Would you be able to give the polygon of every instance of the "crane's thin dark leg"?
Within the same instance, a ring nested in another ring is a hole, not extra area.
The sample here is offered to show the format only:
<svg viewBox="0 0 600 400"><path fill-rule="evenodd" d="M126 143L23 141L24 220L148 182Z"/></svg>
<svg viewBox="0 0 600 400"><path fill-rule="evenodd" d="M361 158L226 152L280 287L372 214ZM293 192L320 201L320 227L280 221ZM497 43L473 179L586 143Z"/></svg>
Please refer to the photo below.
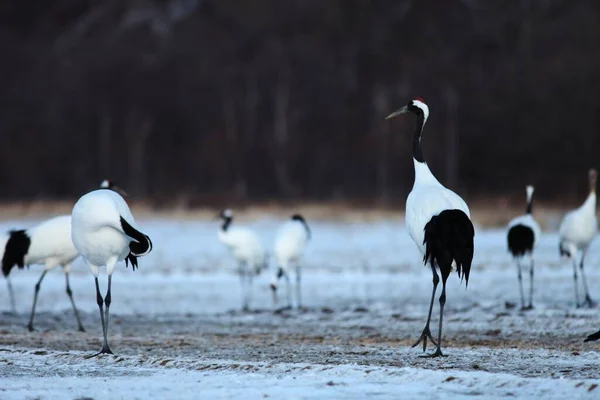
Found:
<svg viewBox="0 0 600 400"><path fill-rule="evenodd" d="M108 345L108 341L107 339L108 335L109 319L109 310L111 302L111 286L112 274L108 274L108 286L107 293L104 299L106 310L105 308L105 313L106 327L104 337L104 342L102 350L108 354L113 354Z"/></svg>
<svg viewBox="0 0 600 400"><path fill-rule="evenodd" d="M9 276L7 276L6 279L8 289L9 293L11 308L11 312L16 315L16 306L14 292L11 280Z"/></svg>
<svg viewBox="0 0 600 400"><path fill-rule="evenodd" d="M70 287L69 277L69 273L67 272L65 273L66 283L66 292L70 299L75 316L77 320L78 326L78 330L81 332L85 332L85 330L82 324L78 310L76 306L72 295L72 291Z"/></svg>
<svg viewBox="0 0 600 400"><path fill-rule="evenodd" d="M443 323L443 317L444 309L446 301L446 282L447 276L442 276L442 291L441 295L439 299L440 307L440 315L438 335L438 339L437 348L434 353L429 356L432 357L444 356L441 350L441 342Z"/></svg>
<svg viewBox="0 0 600 400"><path fill-rule="evenodd" d="M32 308L28 325L27 326L28 330L31 332L34 330L33 326L33 322L34 318L36 305L38 297L38 293L40 289L41 284L48 270L44 270L35 286L34 297Z"/></svg>
<svg viewBox="0 0 600 400"><path fill-rule="evenodd" d="M533 257L531 257L530 270L530 283L529 300L529 304L526 309L530 310L533 309L533 302L532 304L534 285L534 261Z"/></svg>
<svg viewBox="0 0 600 400"><path fill-rule="evenodd" d="M414 343L411 347L413 348L423 342L423 351L426 351L427 345L427 339L430 339L433 344L437 346L437 344L434 340L431 334L430 329L430 322L435 295L438 283L439 283L439 277L435 269L432 265L433 279L433 287L428 316L426 324L424 329L418 341Z"/></svg>
<svg viewBox="0 0 600 400"><path fill-rule="evenodd" d="M584 342L595 341L599 339L600 339L600 330L588 336L584 341Z"/></svg>
<svg viewBox="0 0 600 400"><path fill-rule="evenodd" d="M577 262L575 258L573 258L573 265L574 271L573 276L574 280L575 296L575 304L576 308L579 308L580 306L578 298L579 298L578 293L578 286L577 267Z"/></svg>
<svg viewBox="0 0 600 400"><path fill-rule="evenodd" d="M521 304L521 309L524 310L525 308L525 304L523 287L522 278L522 269L521 264L519 259L516 259L516 261L518 276L520 294Z"/></svg>
<svg viewBox="0 0 600 400"><path fill-rule="evenodd" d="M287 304L288 302L287 308L290 309L292 308L292 299L291 284L289 274L286 270L286 273L284 274L285 282L286 280L286 284Z"/></svg>
<svg viewBox="0 0 600 400"><path fill-rule="evenodd" d="M247 290L246 273L247 273L246 269L247 265L245 263L241 262L239 264L239 272L241 288L242 304L242 311L245 311L244 312L249 310Z"/></svg>
<svg viewBox="0 0 600 400"><path fill-rule="evenodd" d="M107 339L107 327L105 321L104 305L105 301L102 296L100 292L99 284L97 276L95 279L95 285L96 289L97 303L99 307L102 325L103 333L103 345L101 351L95 354L88 357L93 357L97 356L101 354L113 354L108 346ZM110 294L110 288L107 294L108 298ZM110 304L110 297L108 300L108 304ZM110 275L109 277L109 283L110 281Z"/></svg>
<svg viewBox="0 0 600 400"><path fill-rule="evenodd" d="M596 306L596 302L592 300L589 294L589 292L586 277L584 271L584 261L586 254L585 250L582 254L582 257L580 263L580 270L584 289L585 293L585 304L589 307L594 307Z"/></svg>
<svg viewBox="0 0 600 400"><path fill-rule="evenodd" d="M301 269L299 265L296 265L296 289L297 305L298 309L302 309L302 305L301 284Z"/></svg>
<svg viewBox="0 0 600 400"><path fill-rule="evenodd" d="M250 308L250 304L252 303L253 293L253 288L254 268L247 270L247 277L246 275L247 281L247 292L248 290L247 299L247 310L251 309Z"/></svg>

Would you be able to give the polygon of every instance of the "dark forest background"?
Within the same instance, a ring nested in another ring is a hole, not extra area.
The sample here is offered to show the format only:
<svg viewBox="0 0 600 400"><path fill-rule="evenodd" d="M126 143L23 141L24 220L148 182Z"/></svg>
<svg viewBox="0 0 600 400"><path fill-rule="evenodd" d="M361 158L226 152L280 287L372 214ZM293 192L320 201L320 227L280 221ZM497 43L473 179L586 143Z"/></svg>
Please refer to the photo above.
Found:
<svg viewBox="0 0 600 400"><path fill-rule="evenodd" d="M71 197L90 189L108 176L132 193L162 203L195 204L217 198L255 201L292 199L393 201L404 198L412 186L413 172L410 147L414 118L408 117L385 122L385 116L415 97L424 97L432 112L424 134L425 154L434 173L446 184L468 198L517 194L523 196L525 183L535 183L538 195L547 200L580 197L586 191L588 167L600 165L600 1L544 0L93 0L5 0L0 3L0 191L3 200Z"/></svg>

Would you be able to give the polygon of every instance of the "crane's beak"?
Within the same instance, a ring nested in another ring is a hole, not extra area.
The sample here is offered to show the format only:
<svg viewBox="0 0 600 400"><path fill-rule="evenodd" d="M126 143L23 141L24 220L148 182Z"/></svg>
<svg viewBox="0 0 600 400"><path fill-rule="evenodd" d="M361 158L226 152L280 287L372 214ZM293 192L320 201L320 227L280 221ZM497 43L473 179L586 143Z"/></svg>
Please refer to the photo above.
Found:
<svg viewBox="0 0 600 400"><path fill-rule="evenodd" d="M408 112L408 106L405 106L392 113L386 117L386 120Z"/></svg>

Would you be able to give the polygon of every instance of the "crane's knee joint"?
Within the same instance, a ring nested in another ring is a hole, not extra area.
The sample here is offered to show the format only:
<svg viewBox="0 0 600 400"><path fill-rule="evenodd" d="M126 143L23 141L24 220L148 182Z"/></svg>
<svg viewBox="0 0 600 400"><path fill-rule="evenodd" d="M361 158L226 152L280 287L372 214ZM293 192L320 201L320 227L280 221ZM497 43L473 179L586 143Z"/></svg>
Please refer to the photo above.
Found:
<svg viewBox="0 0 600 400"><path fill-rule="evenodd" d="M107 308L110 306L111 302L111 294L109 291L106 295L106 296L104 300L105 304Z"/></svg>
<svg viewBox="0 0 600 400"><path fill-rule="evenodd" d="M100 305L100 308L103 304L104 299L102 297L100 293L97 293L97 303L99 307Z"/></svg>

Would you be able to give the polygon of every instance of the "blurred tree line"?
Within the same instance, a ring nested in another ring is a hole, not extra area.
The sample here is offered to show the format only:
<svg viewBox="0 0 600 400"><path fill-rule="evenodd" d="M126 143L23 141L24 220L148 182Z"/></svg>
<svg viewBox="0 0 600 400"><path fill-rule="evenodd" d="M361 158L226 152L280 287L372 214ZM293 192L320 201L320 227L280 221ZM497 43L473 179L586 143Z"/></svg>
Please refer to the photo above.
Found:
<svg viewBox="0 0 600 400"><path fill-rule="evenodd" d="M185 0L7 0L0 3L0 178L3 199L76 196L108 176L131 192L164 203L192 204L218 198L262 200L275 198L402 200L412 185L413 172L410 148L414 120L410 117L384 122L385 115L422 95L432 110L424 136L425 157L440 180L468 197L522 192L526 183L536 184L539 195L548 199L581 196L586 188L587 168L600 165L600 33L598 1L546 0Z"/></svg>

